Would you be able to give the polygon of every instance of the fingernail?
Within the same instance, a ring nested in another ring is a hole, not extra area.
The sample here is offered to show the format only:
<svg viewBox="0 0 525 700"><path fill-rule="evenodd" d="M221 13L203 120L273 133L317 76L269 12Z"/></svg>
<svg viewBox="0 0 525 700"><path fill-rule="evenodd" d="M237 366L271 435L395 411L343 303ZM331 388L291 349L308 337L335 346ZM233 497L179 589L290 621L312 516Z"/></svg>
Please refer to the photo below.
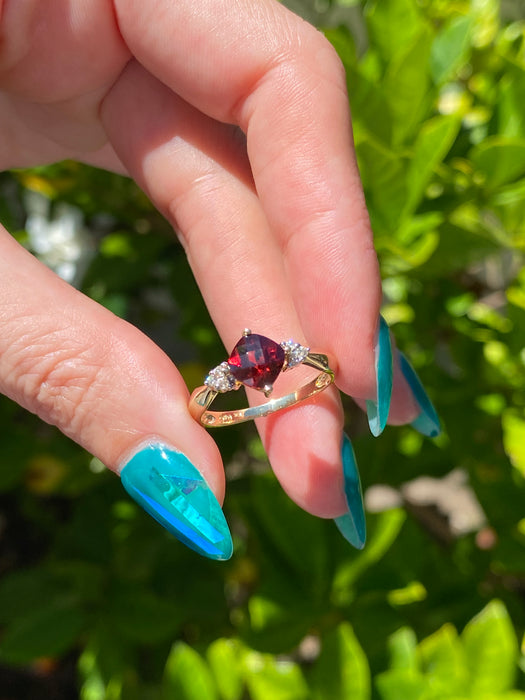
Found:
<svg viewBox="0 0 525 700"><path fill-rule="evenodd" d="M439 435L441 431L440 421L434 407L427 394L417 374L403 353L399 352L401 370L421 411L420 414L411 424L417 431L426 436L435 437Z"/></svg>
<svg viewBox="0 0 525 700"><path fill-rule="evenodd" d="M344 487L347 505L348 505L348 513L336 518L335 522L340 532L351 545L360 550L364 548L366 539L366 524L360 478L353 448L350 440L344 433L342 445L342 457L344 480Z"/></svg>
<svg viewBox="0 0 525 700"><path fill-rule="evenodd" d="M217 560L227 560L232 556L233 547L230 532L220 505L202 476L185 455L160 443L150 443L143 447L126 462L120 473L122 483L127 492L142 508L185 545L202 555Z"/></svg>
<svg viewBox="0 0 525 700"><path fill-rule="evenodd" d="M367 400L366 403L368 420L371 432L375 436L379 436L383 431L386 425L389 413L392 389L393 365L391 343L389 328L385 320L380 315L375 354L376 388L376 400Z"/></svg>

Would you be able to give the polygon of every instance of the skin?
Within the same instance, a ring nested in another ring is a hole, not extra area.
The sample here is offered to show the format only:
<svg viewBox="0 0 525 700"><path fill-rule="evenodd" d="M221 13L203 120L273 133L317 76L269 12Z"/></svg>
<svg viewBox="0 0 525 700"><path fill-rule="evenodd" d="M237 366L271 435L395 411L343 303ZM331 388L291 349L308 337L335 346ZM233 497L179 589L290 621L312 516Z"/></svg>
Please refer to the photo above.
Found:
<svg viewBox="0 0 525 700"><path fill-rule="evenodd" d="M182 243L212 317L229 352L245 327L278 340L291 337L329 355L340 390L361 400L375 396L374 347L381 295L377 258L354 155L345 78L339 59L322 34L272 0L54 0L5 0L0 3L0 90L1 168L26 167L70 158L132 176L171 223ZM158 437L185 453L202 473L221 502L225 489L222 461L211 435L191 418L187 410L188 390L171 360L143 334L64 283L0 229L0 391L60 429L115 471L139 443ZM343 417L338 392L330 388L314 400L258 422L270 462L284 489L302 508L325 518L345 513L340 452ZM390 423L411 421L419 412L396 366ZM299 369L282 376L279 393L297 386Z"/></svg>

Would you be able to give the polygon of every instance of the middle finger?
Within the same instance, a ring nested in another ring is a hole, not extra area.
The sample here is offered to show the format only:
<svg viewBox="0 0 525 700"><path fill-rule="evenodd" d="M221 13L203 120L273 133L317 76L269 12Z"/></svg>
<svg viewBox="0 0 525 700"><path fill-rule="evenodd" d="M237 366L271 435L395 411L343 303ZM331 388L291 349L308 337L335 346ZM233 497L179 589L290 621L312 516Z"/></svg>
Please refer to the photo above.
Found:
<svg viewBox="0 0 525 700"><path fill-rule="evenodd" d="M246 326L278 341L292 337L299 342L306 343L292 300L283 266L281 249L273 237L254 189L247 158L237 129L208 118L178 97L136 63L131 62L103 104L102 118L114 148L130 172L180 233L192 268L211 315L227 348L232 348ZM272 466L284 489L301 507L321 517L336 517L346 511L340 450L343 416L337 392L329 390L310 401L257 423ZM297 388L297 374L290 372L279 379L280 385L285 391Z"/></svg>

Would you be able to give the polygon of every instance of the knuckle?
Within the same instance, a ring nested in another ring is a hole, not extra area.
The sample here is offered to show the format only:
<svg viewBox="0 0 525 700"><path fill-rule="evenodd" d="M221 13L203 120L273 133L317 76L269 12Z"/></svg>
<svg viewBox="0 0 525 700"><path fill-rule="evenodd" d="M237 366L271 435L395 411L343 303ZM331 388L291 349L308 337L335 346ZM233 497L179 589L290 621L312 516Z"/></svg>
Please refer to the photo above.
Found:
<svg viewBox="0 0 525 700"><path fill-rule="evenodd" d="M76 346L63 332L56 331L32 337L20 337L17 343L13 344L8 357L4 357L9 363L9 383L11 390L7 392L12 398L47 422L56 426L68 435L74 434L78 437L83 431L84 423L95 401L96 389L103 381L101 355L101 347L87 344Z"/></svg>
<svg viewBox="0 0 525 700"><path fill-rule="evenodd" d="M94 388L99 384L100 366L91 363L83 356L69 356L65 353L60 359L53 359L50 366L45 368L39 382L35 387L33 398L38 414L67 433L78 435L82 434L86 415L89 411L92 403L90 397L94 392Z"/></svg>
<svg viewBox="0 0 525 700"><path fill-rule="evenodd" d="M333 83L341 87L346 85L346 79L344 67L335 49L322 32L303 20L300 31L295 32L295 36L289 42L288 52L284 54L284 58L294 65L297 71L303 71L305 66L310 73L315 74L324 82Z"/></svg>

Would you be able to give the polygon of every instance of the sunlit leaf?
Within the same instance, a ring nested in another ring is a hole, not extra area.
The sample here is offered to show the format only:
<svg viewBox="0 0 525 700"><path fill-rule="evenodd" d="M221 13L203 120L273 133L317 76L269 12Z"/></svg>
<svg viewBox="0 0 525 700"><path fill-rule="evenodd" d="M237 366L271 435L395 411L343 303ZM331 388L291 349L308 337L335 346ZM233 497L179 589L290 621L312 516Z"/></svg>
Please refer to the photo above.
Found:
<svg viewBox="0 0 525 700"><path fill-rule="evenodd" d="M430 76L427 68L429 60L431 39L432 35L430 30L424 29L413 43L409 44L403 52L394 57L388 66L385 76L384 86L393 121L393 143L397 145L401 144L417 130L428 109L432 96L430 88Z"/></svg>
<svg viewBox="0 0 525 700"><path fill-rule="evenodd" d="M515 632L505 606L499 600L493 600L472 620L466 626L461 637L464 645L468 670L470 674L470 685L472 697L481 697L485 694L494 693L501 693L512 688L517 668L518 646Z"/></svg>
<svg viewBox="0 0 525 700"><path fill-rule="evenodd" d="M452 78L457 70L468 58L473 20L470 15L453 17L437 35L432 45L430 65L433 80L438 84Z"/></svg>
<svg viewBox="0 0 525 700"><path fill-rule="evenodd" d="M406 49L422 31L425 25L425 21L416 4L411 0L376 0L367 5L367 23L374 46L379 49L384 59L388 61Z"/></svg>
<svg viewBox="0 0 525 700"><path fill-rule="evenodd" d="M352 698L352 700L370 700L370 673L366 657L350 625L342 622L337 628L323 638L322 643L322 651L312 671L310 678L310 684L313 700L331 700L335 698Z"/></svg>
<svg viewBox="0 0 525 700"><path fill-rule="evenodd" d="M468 694L469 676L463 646L453 625L444 625L442 628L422 641L419 646L424 671L427 676L432 687L435 697L461 696Z"/></svg>
<svg viewBox="0 0 525 700"><path fill-rule="evenodd" d="M249 691L251 700L267 700L271 698L275 700L309 700L309 692L301 670L298 665L292 662L278 659L269 655L250 652L244 656L244 675Z"/></svg>
<svg viewBox="0 0 525 700"><path fill-rule="evenodd" d="M417 641L415 633L411 628L403 627L388 638L388 646L390 657L390 667L393 669L402 669L415 671L419 671L419 659L417 653Z"/></svg>
<svg viewBox="0 0 525 700"><path fill-rule="evenodd" d="M415 142L413 155L407 175L407 199L404 210L404 215L413 213L416 209L435 169L442 161L450 149L459 130L460 122L456 115L440 116L427 121L422 125Z"/></svg>
<svg viewBox="0 0 525 700"><path fill-rule="evenodd" d="M500 83L500 90L498 104L497 104L499 124L499 132L501 136L512 138L525 138L525 117L523 106L525 103L525 71L519 67L511 65Z"/></svg>
<svg viewBox="0 0 525 700"><path fill-rule="evenodd" d="M181 700L218 700L217 690L210 670L203 658L190 646L182 642L177 642L172 648L167 661L162 684L163 700L170 700L174 699Z"/></svg>
<svg viewBox="0 0 525 700"><path fill-rule="evenodd" d="M487 139L472 150L471 157L476 168L485 178L486 186L491 187L497 187L510 182L525 173L525 139L517 138L505 138L496 136Z"/></svg>
<svg viewBox="0 0 525 700"><path fill-rule="evenodd" d="M427 687L424 676L416 671L408 669L396 669L379 674L375 679L375 683L381 700L425 700Z"/></svg>
<svg viewBox="0 0 525 700"><path fill-rule="evenodd" d="M207 659L214 677L215 681L221 700L241 700L244 688L244 684L242 672L243 656L245 652L238 640L234 640L219 638L212 643L208 648L207 653Z"/></svg>
<svg viewBox="0 0 525 700"><path fill-rule="evenodd" d="M514 467L525 477L525 415L512 409L507 409L502 416L503 442L506 453Z"/></svg>

